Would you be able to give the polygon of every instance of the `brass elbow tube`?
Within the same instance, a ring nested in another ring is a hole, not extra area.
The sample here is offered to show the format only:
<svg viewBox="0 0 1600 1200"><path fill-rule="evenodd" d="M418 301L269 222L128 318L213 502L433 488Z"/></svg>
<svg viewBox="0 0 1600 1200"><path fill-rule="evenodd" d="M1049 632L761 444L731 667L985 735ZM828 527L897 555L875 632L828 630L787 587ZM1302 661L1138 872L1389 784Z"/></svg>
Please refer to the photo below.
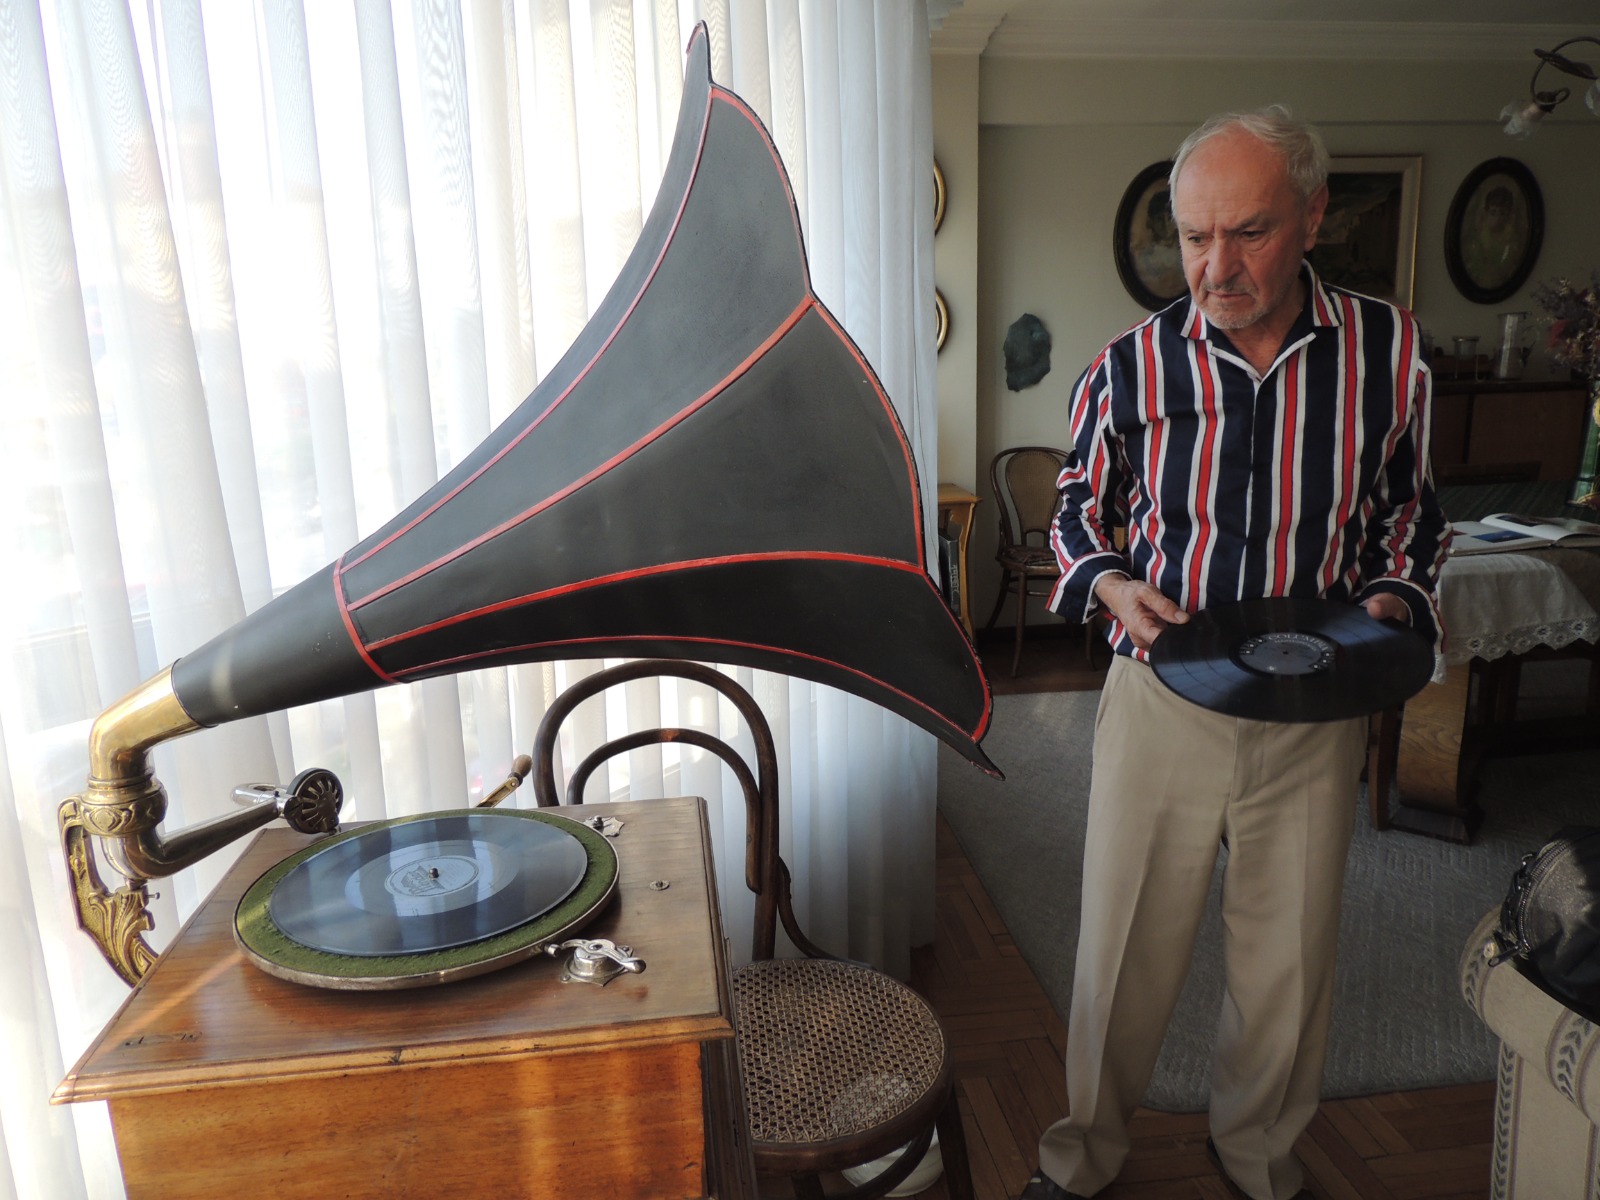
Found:
<svg viewBox="0 0 1600 1200"><path fill-rule="evenodd" d="M269 799L165 838L158 829L167 809L166 791L154 775L148 752L161 742L201 728L184 709L174 691L169 666L104 711L94 722L89 739L89 772L84 791L62 803L57 813L79 923L97 942L108 961L129 983L137 983L156 957L141 935L150 925L145 880L175 873L279 815L278 806ZM110 892L96 871L91 836L98 841L108 863L129 882Z"/></svg>
<svg viewBox="0 0 1600 1200"><path fill-rule="evenodd" d="M105 840L106 855L118 872L131 879L146 879L172 873L187 863L165 866L167 858L157 829L167 810L166 791L155 777L147 752L161 742L199 728L183 708L173 690L170 667L145 682L105 710L93 723L89 740L89 769L85 790L74 799L85 831Z"/></svg>

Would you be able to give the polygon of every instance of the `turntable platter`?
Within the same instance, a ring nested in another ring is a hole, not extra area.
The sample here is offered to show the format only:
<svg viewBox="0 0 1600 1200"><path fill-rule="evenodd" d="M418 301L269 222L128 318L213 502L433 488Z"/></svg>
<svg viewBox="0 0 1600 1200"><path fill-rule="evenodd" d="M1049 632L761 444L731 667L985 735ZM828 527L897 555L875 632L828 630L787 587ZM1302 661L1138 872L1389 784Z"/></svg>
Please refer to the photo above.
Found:
<svg viewBox="0 0 1600 1200"><path fill-rule="evenodd" d="M489 813L467 811L389 825L321 849L290 870L272 891L268 906L272 920L287 937L328 953L372 957L447 949L490 937L547 913L581 882L588 866L584 847L572 834L544 822L494 820Z"/></svg>
<svg viewBox="0 0 1600 1200"><path fill-rule="evenodd" d="M244 895L235 914L235 939L253 964L273 975L314 986L370 990L421 986L482 974L538 953L543 945L585 924L611 897L617 873L616 853L607 839L579 822L553 813L516 810L452 810L372 824L313 844L268 870Z"/></svg>

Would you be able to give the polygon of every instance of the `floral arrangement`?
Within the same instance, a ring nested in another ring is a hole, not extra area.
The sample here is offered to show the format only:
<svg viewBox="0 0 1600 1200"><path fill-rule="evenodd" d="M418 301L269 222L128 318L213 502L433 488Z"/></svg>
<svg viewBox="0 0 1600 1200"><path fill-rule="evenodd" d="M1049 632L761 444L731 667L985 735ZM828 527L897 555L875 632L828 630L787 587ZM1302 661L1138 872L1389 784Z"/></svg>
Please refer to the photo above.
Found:
<svg viewBox="0 0 1600 1200"><path fill-rule="evenodd" d="M1551 318L1548 346L1553 361L1576 372L1590 381L1600 380L1600 270L1591 275L1590 287L1579 289L1569 279L1560 278L1552 283L1543 283L1533 288L1532 297Z"/></svg>

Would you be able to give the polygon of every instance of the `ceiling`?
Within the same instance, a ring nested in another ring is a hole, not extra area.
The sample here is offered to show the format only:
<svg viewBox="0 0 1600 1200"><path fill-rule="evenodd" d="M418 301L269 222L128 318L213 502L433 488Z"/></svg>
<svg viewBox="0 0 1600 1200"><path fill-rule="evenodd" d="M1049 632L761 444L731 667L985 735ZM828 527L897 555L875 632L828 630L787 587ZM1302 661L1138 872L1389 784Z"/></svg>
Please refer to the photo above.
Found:
<svg viewBox="0 0 1600 1200"><path fill-rule="evenodd" d="M945 0L952 5L931 37L933 53L980 54L984 57L1115 58L1259 58L1526 59L1532 64L1531 49L1581 34L1600 36L1600 15L1593 0L1324 0L1316 6L1305 0L1089 0Z"/></svg>

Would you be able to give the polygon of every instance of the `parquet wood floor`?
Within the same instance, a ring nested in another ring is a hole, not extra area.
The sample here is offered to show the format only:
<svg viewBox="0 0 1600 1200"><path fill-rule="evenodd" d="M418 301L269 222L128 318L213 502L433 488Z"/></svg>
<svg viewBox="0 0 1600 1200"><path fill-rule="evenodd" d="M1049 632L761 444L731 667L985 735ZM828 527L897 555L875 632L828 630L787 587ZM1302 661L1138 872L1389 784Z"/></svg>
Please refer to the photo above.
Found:
<svg viewBox="0 0 1600 1200"><path fill-rule="evenodd" d="M940 819L938 835L936 935L933 945L914 954L912 983L938 1008L954 1046L960 1075L961 1100L977 1200L1013 1200L1036 1165L1036 1141L1042 1129L1066 1111L1062 1060L1066 1030L1014 944L950 828ZM1488 1193L1494 1085L1485 1083L1325 1102L1297 1149L1307 1170L1307 1186L1318 1200L1480 1200ZM1238 1195L1212 1165L1205 1151L1206 1115L1140 1111L1134 1122L1132 1152L1121 1178L1099 1200L1234 1200ZM922 1200L949 1200L942 1178Z"/></svg>

